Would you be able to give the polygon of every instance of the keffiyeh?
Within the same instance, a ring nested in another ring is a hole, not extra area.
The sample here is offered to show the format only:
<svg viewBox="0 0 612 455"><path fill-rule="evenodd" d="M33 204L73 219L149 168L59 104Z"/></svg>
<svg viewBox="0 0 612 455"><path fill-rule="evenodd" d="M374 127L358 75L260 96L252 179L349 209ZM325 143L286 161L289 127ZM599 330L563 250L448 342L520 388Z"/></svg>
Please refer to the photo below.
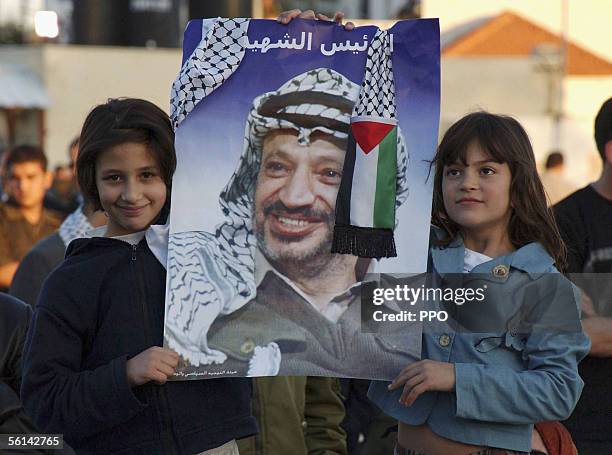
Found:
<svg viewBox="0 0 612 455"><path fill-rule="evenodd" d="M395 210L407 197L406 173L408 157L403 146L395 117L395 92L392 65L392 36L386 31L378 31L369 46L363 83L351 120L350 138L344 165L342 181L336 203L336 220L332 252L370 258L391 257L397 256L393 234L396 222Z"/></svg>
<svg viewBox="0 0 612 455"><path fill-rule="evenodd" d="M94 229L83 212L83 206L81 205L72 213L67 217L58 229L58 233L66 248L67 248L71 241L77 238L89 238L90 236L88 233Z"/></svg>

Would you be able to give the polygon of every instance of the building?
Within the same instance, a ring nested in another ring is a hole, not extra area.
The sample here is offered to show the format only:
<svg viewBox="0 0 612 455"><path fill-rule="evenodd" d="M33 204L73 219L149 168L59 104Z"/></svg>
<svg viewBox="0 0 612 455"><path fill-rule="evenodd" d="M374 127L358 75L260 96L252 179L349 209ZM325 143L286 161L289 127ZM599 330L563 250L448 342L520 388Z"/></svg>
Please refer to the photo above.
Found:
<svg viewBox="0 0 612 455"><path fill-rule="evenodd" d="M596 152L593 136L593 118L600 105L612 92L612 63L571 41L566 44L567 58L565 63L559 53L560 47L564 45L560 36L513 12L507 11L499 14L475 19L447 30L441 37L442 75L441 132L465 113L479 109L516 116L526 128L532 140L537 157L542 158L552 149L564 149L575 183L585 183L598 171L593 168L593 156Z"/></svg>
<svg viewBox="0 0 612 455"><path fill-rule="evenodd" d="M171 85L179 70L181 61L181 49L151 49L136 47L91 46L42 44L22 46L0 46L0 136L7 143L6 118L3 126L1 109L12 109L16 112L23 112L27 105L22 103L38 101L29 108L31 112L27 117L20 117L24 124L18 127L15 134L20 134L18 142L42 143L52 165L68 162L67 151L69 142L77 135L87 114L94 105L104 102L110 97L141 97L152 101L168 112ZM26 74L29 82L18 85L23 89L14 90L2 84L2 73L12 72L11 79L25 81ZM10 97L18 102L2 103Z"/></svg>

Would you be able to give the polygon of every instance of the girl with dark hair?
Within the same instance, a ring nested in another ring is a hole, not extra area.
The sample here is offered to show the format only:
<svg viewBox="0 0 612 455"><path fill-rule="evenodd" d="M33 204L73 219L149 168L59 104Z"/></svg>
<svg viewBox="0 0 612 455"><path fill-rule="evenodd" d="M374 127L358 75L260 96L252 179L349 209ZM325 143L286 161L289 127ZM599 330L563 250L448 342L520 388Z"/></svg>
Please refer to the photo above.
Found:
<svg viewBox="0 0 612 455"><path fill-rule="evenodd" d="M178 365L179 355L162 347L166 272L149 232L152 224L165 222L172 176L176 165L173 131L168 116L152 103L137 99L113 99L94 108L88 116L81 132L77 171L80 186L89 204L104 211L109 221L92 238L73 240L68 247L66 259L47 279L38 301L24 350L24 369L21 393L25 408L41 431L62 434L78 453L167 454L237 454L235 439L256 433L255 421L250 412L250 385L247 379L217 379L202 381L166 382Z"/></svg>
<svg viewBox="0 0 612 455"><path fill-rule="evenodd" d="M578 308L572 287L554 266L564 267L565 250L536 170L536 164L528 135L514 118L479 112L460 118L444 135L433 162L435 169L432 235L429 262L434 281L452 273L475 273L463 283L475 280L486 283L486 298L471 319L459 319L467 310L454 308L457 321L425 323L423 330L422 360L404 368L391 384L374 382L368 395L383 411L399 420L397 454L506 454L527 453L531 450L533 426L536 422L566 419L572 411L580 395L583 384L577 372L577 363L588 353L589 343L580 326Z"/></svg>
<svg viewBox="0 0 612 455"><path fill-rule="evenodd" d="M448 214L446 201L450 210L454 209L455 205L445 200L445 196L451 196L449 191L445 192L445 185L450 185L453 176L460 174L460 170L448 170L454 166L465 167L468 154L478 154L497 165L501 165L510 177L509 185L512 190L507 192L508 202L506 209L507 220L505 232L513 250L532 242L539 242L553 258L557 268L563 270L566 262L566 251L551 210L547 206L545 193L537 171L535 159L529 137L518 121L511 117L494 115L484 112L477 112L466 116L451 126L444 136L432 164L435 168L432 219L432 224L442 229L444 233L439 244L448 245L461 231L461 224ZM492 177L496 174L494 169L483 169L483 175ZM471 206L464 204L468 214Z"/></svg>

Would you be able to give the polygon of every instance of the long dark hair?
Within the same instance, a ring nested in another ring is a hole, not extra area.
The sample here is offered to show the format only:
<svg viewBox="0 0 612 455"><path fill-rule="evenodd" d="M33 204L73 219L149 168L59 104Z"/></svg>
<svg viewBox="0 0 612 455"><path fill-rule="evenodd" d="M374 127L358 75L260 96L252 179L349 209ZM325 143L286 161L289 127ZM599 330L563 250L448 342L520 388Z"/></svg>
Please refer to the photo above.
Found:
<svg viewBox="0 0 612 455"><path fill-rule="evenodd" d="M558 269L563 270L566 265L566 248L561 238L552 210L548 208L544 189L537 172L535 157L528 135L518 121L511 117L482 112L475 112L465 116L452 125L444 135L432 163L435 167L432 218L432 223L445 231L446 237L438 241L442 245L448 245L461 229L448 215L444 206L442 190L443 167L460 161L465 162L467 148L474 140L495 161L508 164L511 172L511 188L510 193L511 213L508 229L509 238L515 248L519 248L531 242L539 242L554 259Z"/></svg>

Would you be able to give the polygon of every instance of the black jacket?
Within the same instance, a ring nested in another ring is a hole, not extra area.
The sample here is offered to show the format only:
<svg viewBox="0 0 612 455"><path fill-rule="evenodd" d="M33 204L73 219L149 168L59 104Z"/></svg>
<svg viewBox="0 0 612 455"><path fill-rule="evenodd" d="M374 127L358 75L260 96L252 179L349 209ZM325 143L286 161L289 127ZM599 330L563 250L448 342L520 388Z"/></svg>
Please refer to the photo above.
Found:
<svg viewBox="0 0 612 455"><path fill-rule="evenodd" d="M256 423L250 412L250 384L247 379L220 379L174 382L159 386L151 382L131 389L127 383L126 360L151 347L162 346L165 290L165 270L152 253L144 240L134 247L120 240L104 238L77 239L69 245L66 260L52 273L43 286L24 350L24 371L21 393L25 409L43 433L63 433L65 438L79 453L128 454L194 454L220 445L232 439L244 437L256 433Z"/></svg>
<svg viewBox="0 0 612 455"><path fill-rule="evenodd" d="M32 311L28 305L4 293L0 293L0 434L34 434L39 433L25 413L19 397L19 387L21 380L21 356L26 334ZM2 455L34 455L51 454L51 451L34 449L25 449L17 447L13 449L5 449L1 451ZM53 450L53 455L74 455L73 451L65 444L63 449Z"/></svg>
<svg viewBox="0 0 612 455"><path fill-rule="evenodd" d="M24 413L18 395L21 373L21 353L31 313L31 309L23 303L5 294L0 293L0 434L17 433L21 434L34 433L35 431L32 424ZM44 451L32 450L6 451L12 454L20 452L27 454L40 454Z"/></svg>
<svg viewBox="0 0 612 455"><path fill-rule="evenodd" d="M21 365L23 344L32 312L30 307L15 298L0 292L0 382L9 389L18 395L21 378Z"/></svg>

